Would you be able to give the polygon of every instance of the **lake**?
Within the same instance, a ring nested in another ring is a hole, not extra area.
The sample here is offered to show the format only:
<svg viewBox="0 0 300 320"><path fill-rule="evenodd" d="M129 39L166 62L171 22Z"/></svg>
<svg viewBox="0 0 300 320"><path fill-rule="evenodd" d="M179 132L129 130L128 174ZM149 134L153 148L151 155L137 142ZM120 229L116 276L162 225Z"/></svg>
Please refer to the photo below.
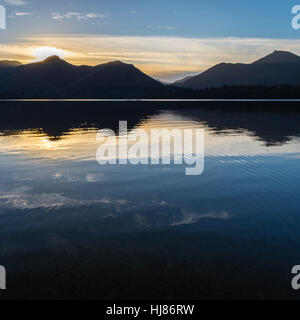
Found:
<svg viewBox="0 0 300 320"><path fill-rule="evenodd" d="M201 101L141 101L31 102L1 101L0 106L0 265L5 266L7 273L7 289L0 298L43 299L264 299L300 298L300 294L291 288L292 267L300 263L300 106L298 102ZM204 129L205 147L205 166L203 174L196 176L185 176L185 165L99 165L96 160L96 153L99 146L96 136L99 129L111 129L117 132L119 120L127 120L130 134L134 135L137 129L149 130L153 128Z"/></svg>

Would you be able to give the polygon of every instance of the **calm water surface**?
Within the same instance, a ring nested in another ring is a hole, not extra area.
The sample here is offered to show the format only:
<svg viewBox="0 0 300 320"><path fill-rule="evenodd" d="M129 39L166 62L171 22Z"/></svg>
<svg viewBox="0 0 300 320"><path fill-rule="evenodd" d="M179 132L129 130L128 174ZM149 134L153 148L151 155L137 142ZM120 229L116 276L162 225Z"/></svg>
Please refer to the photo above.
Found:
<svg viewBox="0 0 300 320"><path fill-rule="evenodd" d="M70 113L36 118L12 103L3 107L0 123L0 264L6 267L8 275L8 289L0 298L44 298L155 299L266 298L300 298L299 294L291 289L291 267L300 263L300 129L299 125L300 113L296 111L243 111L196 107L187 105L181 109L174 109L162 103L154 110L145 108L136 112L106 110L95 113L80 116ZM106 128L115 129L118 120L130 120L130 135L137 129L166 128L205 128L205 170L201 176L184 176L185 165L126 166L122 165L98 166L95 156L99 144L96 140L97 130ZM52 103L47 108L54 108Z"/></svg>

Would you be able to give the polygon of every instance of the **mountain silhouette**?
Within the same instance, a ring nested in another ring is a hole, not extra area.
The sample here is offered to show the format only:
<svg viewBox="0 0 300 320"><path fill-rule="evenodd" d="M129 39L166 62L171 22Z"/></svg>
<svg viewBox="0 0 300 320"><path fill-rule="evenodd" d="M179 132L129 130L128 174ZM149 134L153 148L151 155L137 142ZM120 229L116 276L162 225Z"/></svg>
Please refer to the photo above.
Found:
<svg viewBox="0 0 300 320"><path fill-rule="evenodd" d="M127 64L119 61L114 61L108 63L95 66L85 76L74 82L69 86L71 92L77 91L76 92L82 95L86 95L90 92L98 93L103 93L112 92L114 97L117 92L124 92L123 94L132 92L136 92L138 94L148 89L157 89L165 87L161 83L155 80L144 73L131 64Z"/></svg>
<svg viewBox="0 0 300 320"><path fill-rule="evenodd" d="M265 57L250 64L245 64L239 63L235 64L229 63L221 63L216 65L204 72L200 74L182 81L177 82L173 84L185 88L198 89L215 88L227 86L271 86L286 85L293 86L300 85L300 57L289 52L283 51L274 51L273 53Z"/></svg>
<svg viewBox="0 0 300 320"><path fill-rule="evenodd" d="M79 66L73 65L55 55L42 61L28 64L22 64L17 61L0 61L0 98L26 98L30 99L39 98L51 99L56 98L160 98L299 98L300 76L300 56L284 51L276 51L271 54L250 64L243 64L221 63L196 76L187 77L170 85L165 84L152 78L131 64L127 64L120 61L115 61L94 66L83 65Z"/></svg>
<svg viewBox="0 0 300 320"><path fill-rule="evenodd" d="M117 61L98 65L94 67L90 66L76 66L69 63L56 56L51 56L43 61L22 65L17 65L13 67L5 69L5 72L0 68L2 75L0 78L0 97L13 95L13 97L24 97L33 98L40 97L47 98L80 96L81 97L129 97L142 96L149 91L164 88L165 86L159 82L153 79L132 65Z"/></svg>
<svg viewBox="0 0 300 320"><path fill-rule="evenodd" d="M272 53L252 63L254 64L258 64L279 63L300 63L300 57L294 54L287 51L279 51L277 50Z"/></svg>

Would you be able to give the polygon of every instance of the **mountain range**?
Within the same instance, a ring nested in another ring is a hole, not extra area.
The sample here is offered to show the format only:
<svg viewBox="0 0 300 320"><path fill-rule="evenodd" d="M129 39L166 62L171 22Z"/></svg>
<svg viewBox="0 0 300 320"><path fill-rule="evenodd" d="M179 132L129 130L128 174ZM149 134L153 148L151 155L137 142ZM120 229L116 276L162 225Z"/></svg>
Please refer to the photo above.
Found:
<svg viewBox="0 0 300 320"><path fill-rule="evenodd" d="M168 85L152 78L144 73L133 65L117 61L107 63L94 66L76 66L69 63L56 56L49 57L43 61L27 64L22 64L17 61L0 61L0 98L181 98L194 98L221 97L226 95L229 87L240 96L241 88L243 93L248 92L262 91L262 87L268 91L273 92L270 88L278 86L292 86L294 92L299 92L294 88L300 86L300 56L284 51L276 51L271 54L250 64L243 64L221 63L195 76L187 77L172 84Z"/></svg>
<svg viewBox="0 0 300 320"><path fill-rule="evenodd" d="M163 89L164 85L148 76L132 65L116 61L94 66L75 66L61 59L57 56L52 56L40 62L22 65L14 61L4 61L0 62L0 96L27 97L71 97L75 96L90 97L132 96L136 95L139 96L147 93L147 91Z"/></svg>
<svg viewBox="0 0 300 320"><path fill-rule="evenodd" d="M250 64L245 64L239 63L235 64L229 63L221 63L214 66L206 71L195 76L183 79L176 82L173 84L181 87L199 90L199 89L216 88L227 86L270 86L287 85L294 86L300 84L300 57L292 53L284 51L274 51L273 53Z"/></svg>

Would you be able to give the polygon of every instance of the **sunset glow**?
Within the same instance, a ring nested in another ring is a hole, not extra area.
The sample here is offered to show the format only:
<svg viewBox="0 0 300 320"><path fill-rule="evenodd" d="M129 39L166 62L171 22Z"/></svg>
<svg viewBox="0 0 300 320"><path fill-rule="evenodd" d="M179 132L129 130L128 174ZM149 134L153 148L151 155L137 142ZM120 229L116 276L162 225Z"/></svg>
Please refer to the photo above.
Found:
<svg viewBox="0 0 300 320"><path fill-rule="evenodd" d="M66 56L66 52L63 50L53 47L43 46L45 47L39 47L35 49L34 48L32 53L35 58L36 56L35 62L44 60L45 59L50 56L56 55L60 57L60 58L64 58Z"/></svg>
<svg viewBox="0 0 300 320"><path fill-rule="evenodd" d="M250 63L275 50L288 50L300 55L300 44L298 34L291 28L289 19L286 15L291 12L291 8L285 0L273 10L283 16L275 26L271 20L266 22L263 14L258 16L256 12L265 13L270 10L265 2L256 2L251 11L243 5L236 7L234 0L219 1L217 13L214 4L206 4L201 1L192 1L187 8L181 1L163 2L155 0L151 4L134 0L129 6L122 1L117 0L113 3L92 1L76 2L65 2L54 0L45 7L45 2L35 0L25 1L12 1L0 0L0 5L4 3L7 13L7 30L0 32L0 60L16 60L22 63L28 63L40 61L52 55L57 55L75 65L95 65L115 60L120 60L134 65L151 76L166 81L172 81L203 72L217 63L230 62ZM227 14L231 3L236 10L235 17L242 21L237 28ZM159 15L155 8L160 7Z"/></svg>

